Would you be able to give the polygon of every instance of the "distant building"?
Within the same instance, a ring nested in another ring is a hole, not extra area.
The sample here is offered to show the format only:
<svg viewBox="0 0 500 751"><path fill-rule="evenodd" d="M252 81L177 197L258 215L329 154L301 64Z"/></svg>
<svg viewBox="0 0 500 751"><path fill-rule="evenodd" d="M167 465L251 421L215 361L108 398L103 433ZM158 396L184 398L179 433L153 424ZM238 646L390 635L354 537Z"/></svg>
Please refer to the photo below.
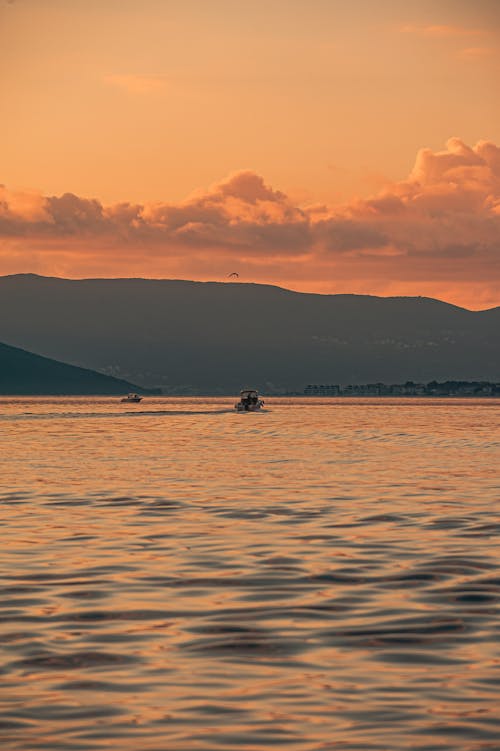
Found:
<svg viewBox="0 0 500 751"><path fill-rule="evenodd" d="M338 396L340 392L340 388L339 385L333 385L331 384L327 385L323 385L309 384L304 390L304 394L310 396Z"/></svg>
<svg viewBox="0 0 500 751"><path fill-rule="evenodd" d="M450 381L442 382L432 381L426 384L408 381L403 384L385 384L381 383L336 385L328 384L309 384L304 390L304 396L360 396L366 397L383 396L424 396L447 397L475 397L500 396L500 384L482 381L483 382Z"/></svg>

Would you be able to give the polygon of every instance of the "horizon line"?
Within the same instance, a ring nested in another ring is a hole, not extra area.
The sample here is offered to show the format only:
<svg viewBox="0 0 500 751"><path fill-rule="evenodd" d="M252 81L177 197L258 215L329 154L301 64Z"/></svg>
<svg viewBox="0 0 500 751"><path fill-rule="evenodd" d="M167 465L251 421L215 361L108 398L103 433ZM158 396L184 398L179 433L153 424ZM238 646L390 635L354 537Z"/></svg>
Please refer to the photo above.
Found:
<svg viewBox="0 0 500 751"><path fill-rule="evenodd" d="M270 287L294 294L321 297L354 297L373 298L383 300L394 300L398 299L413 300L428 300L472 313L485 313L500 308L500 304L482 309L472 309L438 298L421 295L379 295L368 293L359 293L311 292L293 289L279 285L265 282L245 281L230 281L225 278L217 280L202 280L178 278L156 277L145 277L141 276L133 277L67 277L41 274L34 272L18 272L9 274L0 274L0 280L17 277L35 277L41 279L74 282L111 281L177 282L195 284L212 284L236 286L240 285L260 287Z"/></svg>

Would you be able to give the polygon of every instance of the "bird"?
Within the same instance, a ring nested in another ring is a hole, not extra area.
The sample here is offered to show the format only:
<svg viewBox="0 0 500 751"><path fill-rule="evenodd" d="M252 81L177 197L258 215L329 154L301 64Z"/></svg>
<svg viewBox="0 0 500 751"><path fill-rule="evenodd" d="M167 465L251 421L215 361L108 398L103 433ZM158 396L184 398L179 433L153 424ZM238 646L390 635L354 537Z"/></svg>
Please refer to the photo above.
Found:
<svg viewBox="0 0 500 751"><path fill-rule="evenodd" d="M226 276L229 278L239 278L239 274L237 272L233 272L229 274Z"/></svg>

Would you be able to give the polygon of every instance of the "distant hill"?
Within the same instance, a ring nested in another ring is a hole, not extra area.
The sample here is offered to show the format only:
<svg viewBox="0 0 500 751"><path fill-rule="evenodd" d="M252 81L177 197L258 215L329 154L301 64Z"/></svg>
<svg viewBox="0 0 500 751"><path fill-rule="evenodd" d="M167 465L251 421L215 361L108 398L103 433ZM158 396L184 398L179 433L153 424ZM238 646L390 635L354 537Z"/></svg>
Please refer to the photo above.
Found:
<svg viewBox="0 0 500 751"><path fill-rule="evenodd" d="M116 395L140 390L128 382L107 376L90 370L69 365L0 343L0 395Z"/></svg>
<svg viewBox="0 0 500 751"><path fill-rule="evenodd" d="M297 293L274 286L239 283L205 283L173 280L109 279L70 280L29 275L0 276L0 340L58 359L148 386L160 386L172 393L229 393L247 385L270 392L302 390L308 383L352 383L463 380L500 380L500 307L475 313L431 298L400 297L386 298L358 295L324 295Z"/></svg>

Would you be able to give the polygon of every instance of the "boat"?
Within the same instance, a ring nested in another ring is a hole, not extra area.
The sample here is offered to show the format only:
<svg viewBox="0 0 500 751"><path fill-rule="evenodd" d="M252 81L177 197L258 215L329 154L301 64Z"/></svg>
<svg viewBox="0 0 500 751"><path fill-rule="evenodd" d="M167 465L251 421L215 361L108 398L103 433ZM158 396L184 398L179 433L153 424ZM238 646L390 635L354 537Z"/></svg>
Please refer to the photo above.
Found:
<svg viewBox="0 0 500 751"><path fill-rule="evenodd" d="M260 411L264 406L264 401L260 398L257 390L249 389L245 389L240 392L240 401L234 405L235 410L239 412L253 412Z"/></svg>
<svg viewBox="0 0 500 751"><path fill-rule="evenodd" d="M127 396L122 398L120 402L133 403L137 403L141 401L143 399L138 394L134 393L129 393Z"/></svg>

